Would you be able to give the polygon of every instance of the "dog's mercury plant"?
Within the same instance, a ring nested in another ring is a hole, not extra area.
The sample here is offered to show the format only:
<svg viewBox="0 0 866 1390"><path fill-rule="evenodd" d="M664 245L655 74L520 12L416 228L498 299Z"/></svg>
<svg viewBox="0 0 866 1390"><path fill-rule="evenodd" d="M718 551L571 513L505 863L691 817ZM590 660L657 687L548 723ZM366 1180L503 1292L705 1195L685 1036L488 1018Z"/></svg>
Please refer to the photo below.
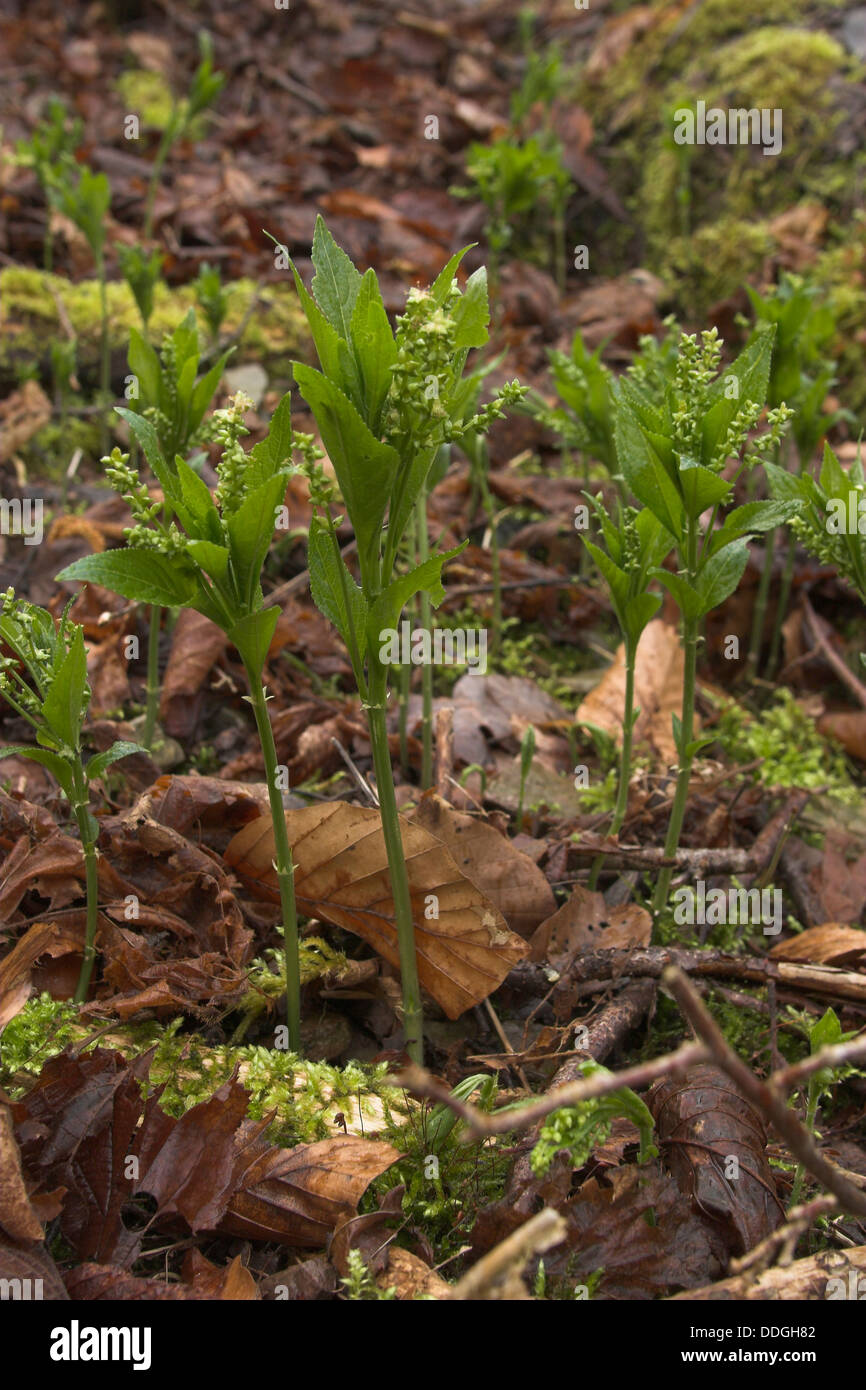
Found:
<svg viewBox="0 0 866 1390"><path fill-rule="evenodd" d="M313 598L344 639L368 720L397 925L407 1051L416 1062L423 1058L422 1015L410 894L398 816L386 723L389 667L379 658L383 632L397 629L404 604L417 593L427 593L436 605L444 595L440 574L445 561L464 547L431 555L408 574L396 574L398 555L440 447L470 431L480 433L524 392L516 383L504 386L492 402L465 420L461 384L468 352L486 343L489 314L485 272L476 270L461 293L454 279L463 252L453 256L429 290L412 289L394 333L389 324L374 270L361 275L318 218L312 252L315 274L310 295L293 266L297 288L317 350L321 371L296 362L294 377L315 418L356 537L360 584L355 581L339 551L335 524L321 489L313 497L316 512L309 529L309 565Z"/></svg>
<svg viewBox="0 0 866 1390"><path fill-rule="evenodd" d="M791 412L783 405L767 413L765 432L750 442L750 436L764 412L774 334L772 329L757 333L728 370L718 373L722 346L715 328L698 337L682 333L676 357L667 371L647 379L622 377L617 394L615 436L620 468L628 488L674 538L679 563L676 574L660 568L654 572L672 594L681 612L685 666L681 717L672 717L678 757L678 777L665 846L665 859L672 860L679 845L693 758L707 740L693 738L697 653L702 619L736 589L748 561L747 537L782 523L796 508L789 502L751 502L722 515L742 471L765 462L767 454L775 451ZM673 870L665 868L658 877L653 904L658 913L666 902ZM722 476L730 460L737 461L733 476Z"/></svg>
<svg viewBox="0 0 866 1390"><path fill-rule="evenodd" d="M38 763L53 775L70 806L79 831L85 863L86 893L86 923L83 959L74 1001L81 1004L86 998L93 969L98 922L97 823L89 808L89 783L102 776L111 763L140 750L136 744L119 741L84 764L80 737L91 695L88 683L83 628L69 619L69 603L58 625L49 612L17 597L10 587L0 598L0 643L7 652L0 649L0 694L10 708L31 726L38 746L16 745L0 747L0 758L19 756Z"/></svg>
<svg viewBox="0 0 866 1390"><path fill-rule="evenodd" d="M625 686L622 742L617 797L609 832L613 838L619 834L626 816L630 778L633 729L640 712L634 705L635 669L638 646L642 633L661 605L661 597L648 591L659 567L672 548L673 537L649 508L637 509L617 503L618 513L616 522L608 513L600 499L586 494L595 511L600 528L598 543L584 539L584 543L602 575L610 593L612 606L623 637L625 664ZM597 856L591 868L589 887L595 889L604 856Z"/></svg>
<svg viewBox="0 0 866 1390"><path fill-rule="evenodd" d="M166 508L154 503L127 455L116 449L105 465L110 482L128 501L135 525L126 532L126 548L85 557L66 568L58 579L93 581L130 599L161 607L189 607L216 622L239 651L245 670L264 759L275 840L275 854L285 941L289 1047L300 1050L300 980L297 925L292 864L274 743L262 673L280 609L265 607L260 578L290 474L293 442L288 394L277 405L267 438L246 454L239 442L246 430L242 419L251 402L239 392L224 411L215 412L215 432L222 445L216 497L179 454L171 467L161 449L155 426L143 417L125 413L163 490Z"/></svg>

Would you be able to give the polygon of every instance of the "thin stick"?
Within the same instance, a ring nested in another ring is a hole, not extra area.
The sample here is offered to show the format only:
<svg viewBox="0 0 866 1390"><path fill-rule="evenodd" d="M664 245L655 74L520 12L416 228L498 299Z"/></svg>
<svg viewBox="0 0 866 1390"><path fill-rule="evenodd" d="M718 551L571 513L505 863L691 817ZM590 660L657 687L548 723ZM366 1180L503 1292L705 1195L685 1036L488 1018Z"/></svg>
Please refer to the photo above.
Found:
<svg viewBox="0 0 866 1390"><path fill-rule="evenodd" d="M819 1151L812 1136L788 1107L772 1076L766 1083L758 1079L729 1045L720 1029L694 990L686 975L675 966L669 966L662 974L662 984L673 996L697 1035L705 1044L713 1060L731 1079L738 1088L765 1116L784 1140L793 1156L837 1198L842 1209L856 1216L866 1216L866 1194L859 1191Z"/></svg>

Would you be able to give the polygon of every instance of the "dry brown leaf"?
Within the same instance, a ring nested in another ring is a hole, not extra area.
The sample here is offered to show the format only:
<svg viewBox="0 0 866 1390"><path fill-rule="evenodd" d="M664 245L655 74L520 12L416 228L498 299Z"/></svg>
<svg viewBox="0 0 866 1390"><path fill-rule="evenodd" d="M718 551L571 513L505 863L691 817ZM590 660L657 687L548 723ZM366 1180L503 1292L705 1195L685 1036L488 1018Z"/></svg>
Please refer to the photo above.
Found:
<svg viewBox="0 0 866 1390"><path fill-rule="evenodd" d="M511 929L527 940L538 925L555 910L554 892L544 875L526 854L515 848L512 842L486 821L454 810L433 791L424 794L412 818L414 822L425 827L449 848L461 870L485 895L502 914Z"/></svg>
<svg viewBox="0 0 866 1390"><path fill-rule="evenodd" d="M400 818L412 903L419 977L422 985L452 1019L490 995L512 967L529 952L524 942L509 930L501 914L460 870L447 847L425 828ZM398 941L381 818L377 811L337 801L285 813L295 867L295 890L299 907L361 937L391 964L399 966ZM268 816L245 826L228 845L224 858L241 876L258 884L274 902L278 900L273 829ZM438 918L427 919L431 894L438 899Z"/></svg>
<svg viewBox="0 0 866 1390"><path fill-rule="evenodd" d="M81 930L76 930L69 925L55 921L34 923L21 937L0 963L0 1033L6 1025L24 1006L32 990L31 973L41 956L60 957L70 954L80 955L83 947L83 921Z"/></svg>
<svg viewBox="0 0 866 1390"><path fill-rule="evenodd" d="M866 762L866 711L859 711L827 713L817 723L818 731L823 735L836 740L841 743L847 753L861 762Z"/></svg>
<svg viewBox="0 0 866 1390"><path fill-rule="evenodd" d="M42 1241L44 1236L42 1225L30 1202L21 1169L20 1151L14 1135L11 1110L0 1092L0 1226L7 1237L16 1242L33 1242Z"/></svg>
<svg viewBox="0 0 866 1390"><path fill-rule="evenodd" d="M395 1288L397 1299L411 1301L418 1295L440 1299L450 1298L450 1286L418 1256L403 1248L391 1245L388 1251L388 1267L377 1275L376 1281L381 1289Z"/></svg>
<svg viewBox="0 0 866 1390"><path fill-rule="evenodd" d="M555 966L579 950L620 949L648 945L651 939L652 919L649 911L634 902L608 908L602 894L577 886L566 903L538 927L532 939L532 959L538 961L547 960Z"/></svg>
<svg viewBox="0 0 866 1390"><path fill-rule="evenodd" d="M8 396L0 405L0 462L5 462L51 419L51 403L36 381L27 380L21 389Z"/></svg>
<svg viewBox="0 0 866 1390"><path fill-rule="evenodd" d="M841 966L845 964L854 967L866 957L866 931L836 922L829 922L806 930L789 940L777 943L769 952L770 956L780 959Z"/></svg>
<svg viewBox="0 0 866 1390"><path fill-rule="evenodd" d="M672 713L679 713L684 669L684 657L676 630L659 619L653 619L644 631L638 647L635 671L635 707L640 709L634 736L636 744L647 742L666 765L674 763L677 757L672 730ZM577 712L577 722L597 725L621 746L625 689L625 649L622 643L617 650L614 661L598 684L582 702Z"/></svg>
<svg viewBox="0 0 866 1390"><path fill-rule="evenodd" d="M213 667L225 648L227 639L220 629L209 619L190 609L181 612L173 632L171 650L163 681L160 708L160 714L166 731L174 737L182 739L188 737L194 728L198 714L198 697Z"/></svg>

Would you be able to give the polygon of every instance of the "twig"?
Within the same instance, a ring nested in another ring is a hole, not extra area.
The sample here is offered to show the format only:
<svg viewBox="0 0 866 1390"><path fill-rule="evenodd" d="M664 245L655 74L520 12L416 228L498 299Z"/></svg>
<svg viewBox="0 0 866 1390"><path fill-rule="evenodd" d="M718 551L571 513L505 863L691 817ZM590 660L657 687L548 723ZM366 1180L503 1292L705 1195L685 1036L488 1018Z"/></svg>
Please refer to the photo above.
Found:
<svg viewBox="0 0 866 1390"><path fill-rule="evenodd" d="M516 1059L516 1055L489 998L484 1001L488 1015L496 1033L500 1040L505 1050L514 1060L512 1064L526 1092L531 1094L531 1090L528 1080L522 1067Z"/></svg>
<svg viewBox="0 0 866 1390"><path fill-rule="evenodd" d="M450 1296L455 1300L523 1299L529 1298L519 1274L530 1258L565 1240L568 1228L563 1217L552 1208L546 1207L479 1260L455 1285Z"/></svg>
<svg viewBox="0 0 866 1390"><path fill-rule="evenodd" d="M866 1216L866 1194L859 1191L819 1151L812 1136L788 1107L772 1076L767 1083L756 1077L729 1045L722 1032L694 990L686 975L675 966L668 966L662 976L662 984L673 996L697 1035L704 1043L714 1062L728 1075L744 1096L752 1102L772 1124L795 1158L837 1198L842 1209L858 1216Z"/></svg>
<svg viewBox="0 0 866 1390"><path fill-rule="evenodd" d="M820 620L812 607L808 597L803 595L803 609L810 632L825 659L840 679L849 689L861 705L866 709L866 689L840 656L833 650L820 628Z"/></svg>
<svg viewBox="0 0 866 1390"><path fill-rule="evenodd" d="M772 1081L779 1089L789 1089L800 1086L804 1079L825 1067L834 1069L846 1063L866 1059L866 1034L862 1034L858 1037L847 1042L823 1047L816 1053L798 1062L774 1071Z"/></svg>
<svg viewBox="0 0 866 1390"><path fill-rule="evenodd" d="M351 776L362 793L374 807L379 808L379 797L357 767L347 750L337 738L332 735L330 743L337 749Z"/></svg>
<svg viewBox="0 0 866 1390"><path fill-rule="evenodd" d="M456 1100L446 1088L421 1067L407 1067L392 1084L403 1087L413 1094L445 1103L463 1120L469 1131L469 1138L479 1138L528 1128L557 1109L608 1094L625 1087L645 1087L661 1077L683 1075L690 1066L709 1060L710 1052L702 1043L686 1043L669 1055L630 1067L617 1074L612 1073L585 1078L555 1089L531 1103L497 1111L489 1115L477 1108Z"/></svg>
<svg viewBox="0 0 866 1390"><path fill-rule="evenodd" d="M450 800L451 785L453 781L454 738L453 710L449 705L437 711L435 731L436 755L436 790L439 797L446 801Z"/></svg>

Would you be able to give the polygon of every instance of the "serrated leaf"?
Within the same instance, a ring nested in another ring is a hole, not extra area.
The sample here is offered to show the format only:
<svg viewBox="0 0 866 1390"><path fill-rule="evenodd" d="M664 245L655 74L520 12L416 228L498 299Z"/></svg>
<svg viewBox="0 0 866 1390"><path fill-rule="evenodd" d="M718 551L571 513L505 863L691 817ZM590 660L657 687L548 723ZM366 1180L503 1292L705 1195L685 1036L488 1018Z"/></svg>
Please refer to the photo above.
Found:
<svg viewBox="0 0 866 1390"><path fill-rule="evenodd" d="M333 465L357 540L362 579L372 582L377 570L381 529L400 461L396 450L376 438L369 429L354 406L337 386L314 369L295 362L294 375L302 395L314 413L325 447Z"/></svg>
<svg viewBox="0 0 866 1390"><path fill-rule="evenodd" d="M58 580L78 580L97 584L133 601L168 607L189 605L195 594L196 587L193 575L187 567L176 558L171 560L157 552L128 549L109 551L84 557L68 566L57 576Z"/></svg>
<svg viewBox="0 0 866 1390"><path fill-rule="evenodd" d="M357 650L357 658L362 668L366 652L366 632L367 604L362 591L356 583L342 558L337 556L330 532L318 517L313 517L309 528L308 551L308 564L312 597L317 606L339 632L355 663L351 634L353 628ZM345 589L341 579L340 566L342 566Z"/></svg>
<svg viewBox="0 0 866 1390"><path fill-rule="evenodd" d="M375 272L370 268L363 276L353 312L351 324L351 341L359 374L360 392L364 405L364 417L374 435L379 435L382 411L392 380L392 367L397 355L397 347L385 310Z"/></svg>
<svg viewBox="0 0 866 1390"><path fill-rule="evenodd" d="M489 310L486 267L480 267L467 280L465 290L454 308L453 314L456 327L454 349L480 348L488 341Z"/></svg>
<svg viewBox="0 0 866 1390"><path fill-rule="evenodd" d="M256 597L260 592L261 571L276 528L277 508L283 503L288 475L288 471L281 471L247 494L237 511L225 521L231 562L238 598L243 606L249 609L256 608Z"/></svg>
<svg viewBox="0 0 866 1390"><path fill-rule="evenodd" d="M42 711L45 721L52 733L70 749L78 748L81 727L86 706L87 673L86 658L82 628L76 627L69 650L55 673L54 678L43 702Z"/></svg>
<svg viewBox="0 0 866 1390"><path fill-rule="evenodd" d="M121 759L137 753L147 753L143 747L133 742L118 740L109 749L96 755L87 763L86 770L88 781L94 780L102 776L109 766Z"/></svg>
<svg viewBox="0 0 866 1390"><path fill-rule="evenodd" d="M251 487L267 481L278 470L291 462L292 446L291 392L286 392L281 398L274 410L266 437L254 446L249 455L250 462L248 476Z"/></svg>
<svg viewBox="0 0 866 1390"><path fill-rule="evenodd" d="M438 606L445 594L441 579L442 566L466 547L468 539L458 546L448 551L434 554L408 574L394 579L370 608L367 625L368 639L371 648L379 644L381 631L396 629L405 603L418 592L428 593L434 606Z"/></svg>
<svg viewBox="0 0 866 1390"><path fill-rule="evenodd" d="M748 545L744 539L739 539L712 555L703 567L698 577L697 584L700 597L700 616L703 616L722 603L736 589L745 570L748 559Z"/></svg>
<svg viewBox="0 0 866 1390"><path fill-rule="evenodd" d="M701 614L701 596L699 590L691 585L684 576L659 568L654 571L655 576L665 585L672 594L684 616L689 619L697 619Z"/></svg>
<svg viewBox="0 0 866 1390"><path fill-rule="evenodd" d="M312 282L312 289L317 303L334 329L349 343L351 336L351 320L362 277L348 256L335 242L322 217L318 214L313 238L312 259L316 272Z"/></svg>

